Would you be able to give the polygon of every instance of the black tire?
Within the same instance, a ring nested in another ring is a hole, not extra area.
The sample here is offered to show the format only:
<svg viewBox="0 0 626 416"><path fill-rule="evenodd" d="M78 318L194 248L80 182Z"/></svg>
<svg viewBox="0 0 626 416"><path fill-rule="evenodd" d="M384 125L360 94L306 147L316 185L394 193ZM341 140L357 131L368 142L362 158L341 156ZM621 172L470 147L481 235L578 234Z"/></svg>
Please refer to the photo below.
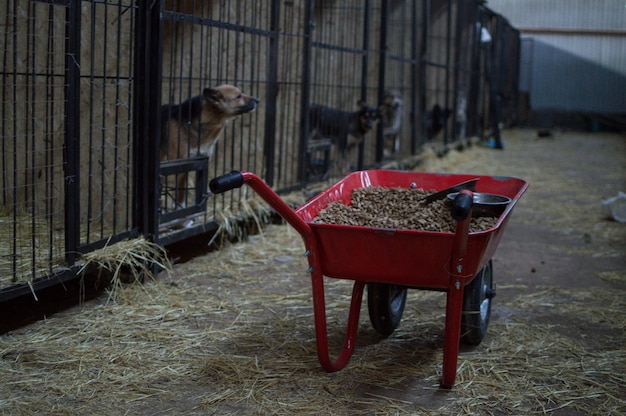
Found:
<svg viewBox="0 0 626 416"><path fill-rule="evenodd" d="M465 288L464 293L463 308L461 326L461 342L466 345L475 346L479 345L486 334L489 323L491 308L491 300L495 295L495 291L493 287L493 272L492 261L490 261L480 270L476 276Z"/></svg>
<svg viewBox="0 0 626 416"><path fill-rule="evenodd" d="M392 334L399 324L405 307L408 289L404 286L380 283L367 283L368 293L368 308L370 320L373 326L378 333L386 337Z"/></svg>

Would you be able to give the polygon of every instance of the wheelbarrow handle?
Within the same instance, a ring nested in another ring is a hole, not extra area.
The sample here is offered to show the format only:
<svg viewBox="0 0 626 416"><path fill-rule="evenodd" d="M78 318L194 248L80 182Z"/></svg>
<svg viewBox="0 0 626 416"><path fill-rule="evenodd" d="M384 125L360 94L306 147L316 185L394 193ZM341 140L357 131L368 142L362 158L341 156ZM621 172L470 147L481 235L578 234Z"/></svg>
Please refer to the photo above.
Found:
<svg viewBox="0 0 626 416"><path fill-rule="evenodd" d="M452 203L451 212L453 219L457 221L461 221L467 218L471 211L473 203L473 193L468 190L462 190L455 198Z"/></svg>
<svg viewBox="0 0 626 416"><path fill-rule="evenodd" d="M286 203L258 176L250 172L233 171L229 173L212 179L209 184L209 188L213 194L223 193L230 190L241 187L245 184L249 186L285 220L300 233L307 247L311 244L312 232L308 224L300 217L295 212L290 206Z"/></svg>
<svg viewBox="0 0 626 416"><path fill-rule="evenodd" d="M233 171L229 173L212 179L209 184L209 188L213 194L219 194L233 189L242 187L244 183L244 177L242 173L238 171Z"/></svg>

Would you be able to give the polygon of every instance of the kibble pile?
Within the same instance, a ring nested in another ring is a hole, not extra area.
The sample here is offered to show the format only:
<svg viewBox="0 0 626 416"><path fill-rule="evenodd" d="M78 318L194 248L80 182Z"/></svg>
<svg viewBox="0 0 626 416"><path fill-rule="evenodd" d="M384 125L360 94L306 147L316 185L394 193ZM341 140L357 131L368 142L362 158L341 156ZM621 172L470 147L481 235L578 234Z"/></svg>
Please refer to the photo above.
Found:
<svg viewBox="0 0 626 416"><path fill-rule="evenodd" d="M444 200L435 201L429 204L422 204L424 198L432 192L419 188L415 189L405 188L366 187L353 190L351 197L351 205L347 206L340 202L333 202L320 212L313 222L322 223L361 226L380 228L417 230L443 232L454 232L456 225ZM470 232L484 231L493 227L498 220L494 217L471 218Z"/></svg>

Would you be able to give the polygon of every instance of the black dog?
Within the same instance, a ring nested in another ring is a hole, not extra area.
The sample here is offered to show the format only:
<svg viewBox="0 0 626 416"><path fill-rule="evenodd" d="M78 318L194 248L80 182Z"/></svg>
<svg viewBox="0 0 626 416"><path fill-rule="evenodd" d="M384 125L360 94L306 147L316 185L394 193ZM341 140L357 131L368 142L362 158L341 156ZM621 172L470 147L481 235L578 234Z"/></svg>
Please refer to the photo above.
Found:
<svg viewBox="0 0 626 416"><path fill-rule="evenodd" d="M435 104L432 110L428 111L425 116L426 135L428 140L432 140L445 126L446 123L452 112L449 108L443 109L439 104Z"/></svg>
<svg viewBox="0 0 626 416"><path fill-rule="evenodd" d="M342 168L345 175L349 170L349 166L348 155L350 151L360 144L365 134L369 132L380 118L380 114L377 108L369 106L362 100L358 102L359 110L355 112L348 112L317 104L311 104L309 109L310 125L309 140L329 139L336 147L340 156Z"/></svg>

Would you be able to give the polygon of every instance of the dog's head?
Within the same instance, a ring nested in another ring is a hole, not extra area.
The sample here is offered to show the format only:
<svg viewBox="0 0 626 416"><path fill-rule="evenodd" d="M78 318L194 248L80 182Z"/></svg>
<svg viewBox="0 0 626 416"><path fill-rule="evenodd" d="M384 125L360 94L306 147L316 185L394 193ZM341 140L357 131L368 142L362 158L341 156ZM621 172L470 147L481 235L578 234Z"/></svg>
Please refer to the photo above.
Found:
<svg viewBox="0 0 626 416"><path fill-rule="evenodd" d="M379 111L376 107L369 106L362 100L358 101L359 109L358 113L360 126L361 130L365 133L371 130L374 126L380 119L381 115Z"/></svg>
<svg viewBox="0 0 626 416"><path fill-rule="evenodd" d="M453 112L449 108L445 108L445 109L438 104L435 104L432 109L425 113L425 122L427 137L430 139L439 133L446 126L447 120Z"/></svg>
<svg viewBox="0 0 626 416"><path fill-rule="evenodd" d="M395 126L399 126L400 120L402 116L403 102L399 91L385 91L383 102L379 109L384 127L389 128Z"/></svg>
<svg viewBox="0 0 626 416"><path fill-rule="evenodd" d="M400 92L395 90L391 91L387 90L384 94L383 102L383 106L391 110L396 110L402 106L402 98Z"/></svg>
<svg viewBox="0 0 626 416"><path fill-rule="evenodd" d="M259 101L258 98L243 94L240 89L232 85L224 84L213 88L205 88L203 91L203 97L215 112L227 118L234 117L238 115L247 113L255 110Z"/></svg>
<svg viewBox="0 0 626 416"><path fill-rule="evenodd" d="M443 126L452 113L452 110L448 108L442 108L439 104L435 104L432 110L432 117L434 126Z"/></svg>

